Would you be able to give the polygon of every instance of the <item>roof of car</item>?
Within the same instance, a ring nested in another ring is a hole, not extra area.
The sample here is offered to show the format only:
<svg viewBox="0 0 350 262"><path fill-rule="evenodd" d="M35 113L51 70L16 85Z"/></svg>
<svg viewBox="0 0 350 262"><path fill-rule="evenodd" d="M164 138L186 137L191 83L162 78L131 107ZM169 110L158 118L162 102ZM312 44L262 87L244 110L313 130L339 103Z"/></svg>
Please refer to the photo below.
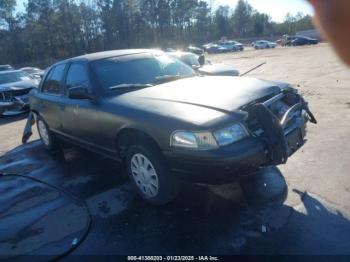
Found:
<svg viewBox="0 0 350 262"><path fill-rule="evenodd" d="M7 70L5 71L0 71L0 74L14 73L17 72L23 72L20 70Z"/></svg>
<svg viewBox="0 0 350 262"><path fill-rule="evenodd" d="M87 54L69 59L67 60L72 61L79 60L92 61L104 59L112 57L122 56L136 54L153 52L157 51L158 52L163 52L159 50L149 49L122 49L120 50L116 50L100 52L95 53Z"/></svg>

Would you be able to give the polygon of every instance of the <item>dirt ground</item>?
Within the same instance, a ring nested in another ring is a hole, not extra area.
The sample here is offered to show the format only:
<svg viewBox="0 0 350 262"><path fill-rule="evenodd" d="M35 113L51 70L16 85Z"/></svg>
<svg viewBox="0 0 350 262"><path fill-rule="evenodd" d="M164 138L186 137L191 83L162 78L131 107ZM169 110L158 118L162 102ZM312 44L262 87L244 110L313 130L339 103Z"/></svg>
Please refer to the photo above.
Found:
<svg viewBox="0 0 350 262"><path fill-rule="evenodd" d="M287 164L279 167L282 174L275 170L270 170L242 183L240 189L235 185L213 188L199 187L185 191L174 203L162 208L150 207L128 190L129 184L123 179L116 178L115 174L118 169L109 161L96 156L70 149L61 156L50 156L39 143L36 131L31 139L32 143L24 147L21 146L21 137L25 122L25 117L0 119L0 173L18 173L39 179L63 188L86 202L93 218L93 225L83 244L76 249L75 254L132 254L136 252L141 255L162 253L183 254L194 252L200 253L231 254L241 253L258 254L350 254L350 245L348 240L350 236L350 140L350 70L340 62L327 43L316 46L281 48L270 50L254 50L249 48L243 52L207 56L212 62L232 65L243 72L263 62L267 64L248 75L252 77L287 82L297 87L307 100L319 123L315 125L309 124L307 144L289 160ZM280 202L270 205L271 200L277 196ZM263 205L259 204L262 198L267 201ZM240 201L245 197L249 201Z"/></svg>

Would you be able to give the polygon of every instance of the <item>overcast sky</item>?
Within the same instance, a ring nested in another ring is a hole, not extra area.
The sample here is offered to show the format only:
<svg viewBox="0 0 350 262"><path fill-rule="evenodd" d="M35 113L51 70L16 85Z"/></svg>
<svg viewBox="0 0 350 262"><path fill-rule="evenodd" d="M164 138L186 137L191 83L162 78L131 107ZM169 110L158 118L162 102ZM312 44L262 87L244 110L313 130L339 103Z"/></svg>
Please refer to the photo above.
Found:
<svg viewBox="0 0 350 262"><path fill-rule="evenodd" d="M278 22L282 22L288 12L294 15L299 12L301 12L304 14L312 14L312 10L310 6L306 0L247 0L254 8L260 12L266 13L271 16L274 21ZM228 5L234 7L238 0L207 0L207 2L212 1L214 6L223 5ZM27 0L17 0L17 8L20 12L24 10L23 5Z"/></svg>

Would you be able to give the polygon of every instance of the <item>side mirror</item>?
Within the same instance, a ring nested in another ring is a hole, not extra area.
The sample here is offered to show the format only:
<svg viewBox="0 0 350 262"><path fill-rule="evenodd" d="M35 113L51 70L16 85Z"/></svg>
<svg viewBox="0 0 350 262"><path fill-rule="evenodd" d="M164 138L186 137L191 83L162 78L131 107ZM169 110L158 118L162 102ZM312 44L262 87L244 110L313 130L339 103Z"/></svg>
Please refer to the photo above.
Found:
<svg viewBox="0 0 350 262"><path fill-rule="evenodd" d="M73 87L69 89L68 90L68 97L72 99L84 99L93 100L94 98L89 92L88 88L87 88L83 86L75 86L77 87Z"/></svg>
<svg viewBox="0 0 350 262"><path fill-rule="evenodd" d="M203 66L205 63L205 57L203 54L199 56L198 61L201 66Z"/></svg>

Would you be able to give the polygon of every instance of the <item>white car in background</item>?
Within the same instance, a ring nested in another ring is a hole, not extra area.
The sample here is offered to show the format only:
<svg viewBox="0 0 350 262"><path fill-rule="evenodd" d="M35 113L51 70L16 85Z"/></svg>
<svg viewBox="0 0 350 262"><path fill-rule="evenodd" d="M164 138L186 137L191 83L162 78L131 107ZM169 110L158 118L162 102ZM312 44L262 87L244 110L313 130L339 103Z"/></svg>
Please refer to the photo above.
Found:
<svg viewBox="0 0 350 262"><path fill-rule="evenodd" d="M244 48L243 44L236 41L228 40L226 41L222 41L218 42L219 45L228 49L228 50L233 52L238 51L243 51L244 49Z"/></svg>
<svg viewBox="0 0 350 262"><path fill-rule="evenodd" d="M275 48L277 45L277 43L264 40L258 40L260 41L256 41L253 43L253 47L256 49L262 49Z"/></svg>

